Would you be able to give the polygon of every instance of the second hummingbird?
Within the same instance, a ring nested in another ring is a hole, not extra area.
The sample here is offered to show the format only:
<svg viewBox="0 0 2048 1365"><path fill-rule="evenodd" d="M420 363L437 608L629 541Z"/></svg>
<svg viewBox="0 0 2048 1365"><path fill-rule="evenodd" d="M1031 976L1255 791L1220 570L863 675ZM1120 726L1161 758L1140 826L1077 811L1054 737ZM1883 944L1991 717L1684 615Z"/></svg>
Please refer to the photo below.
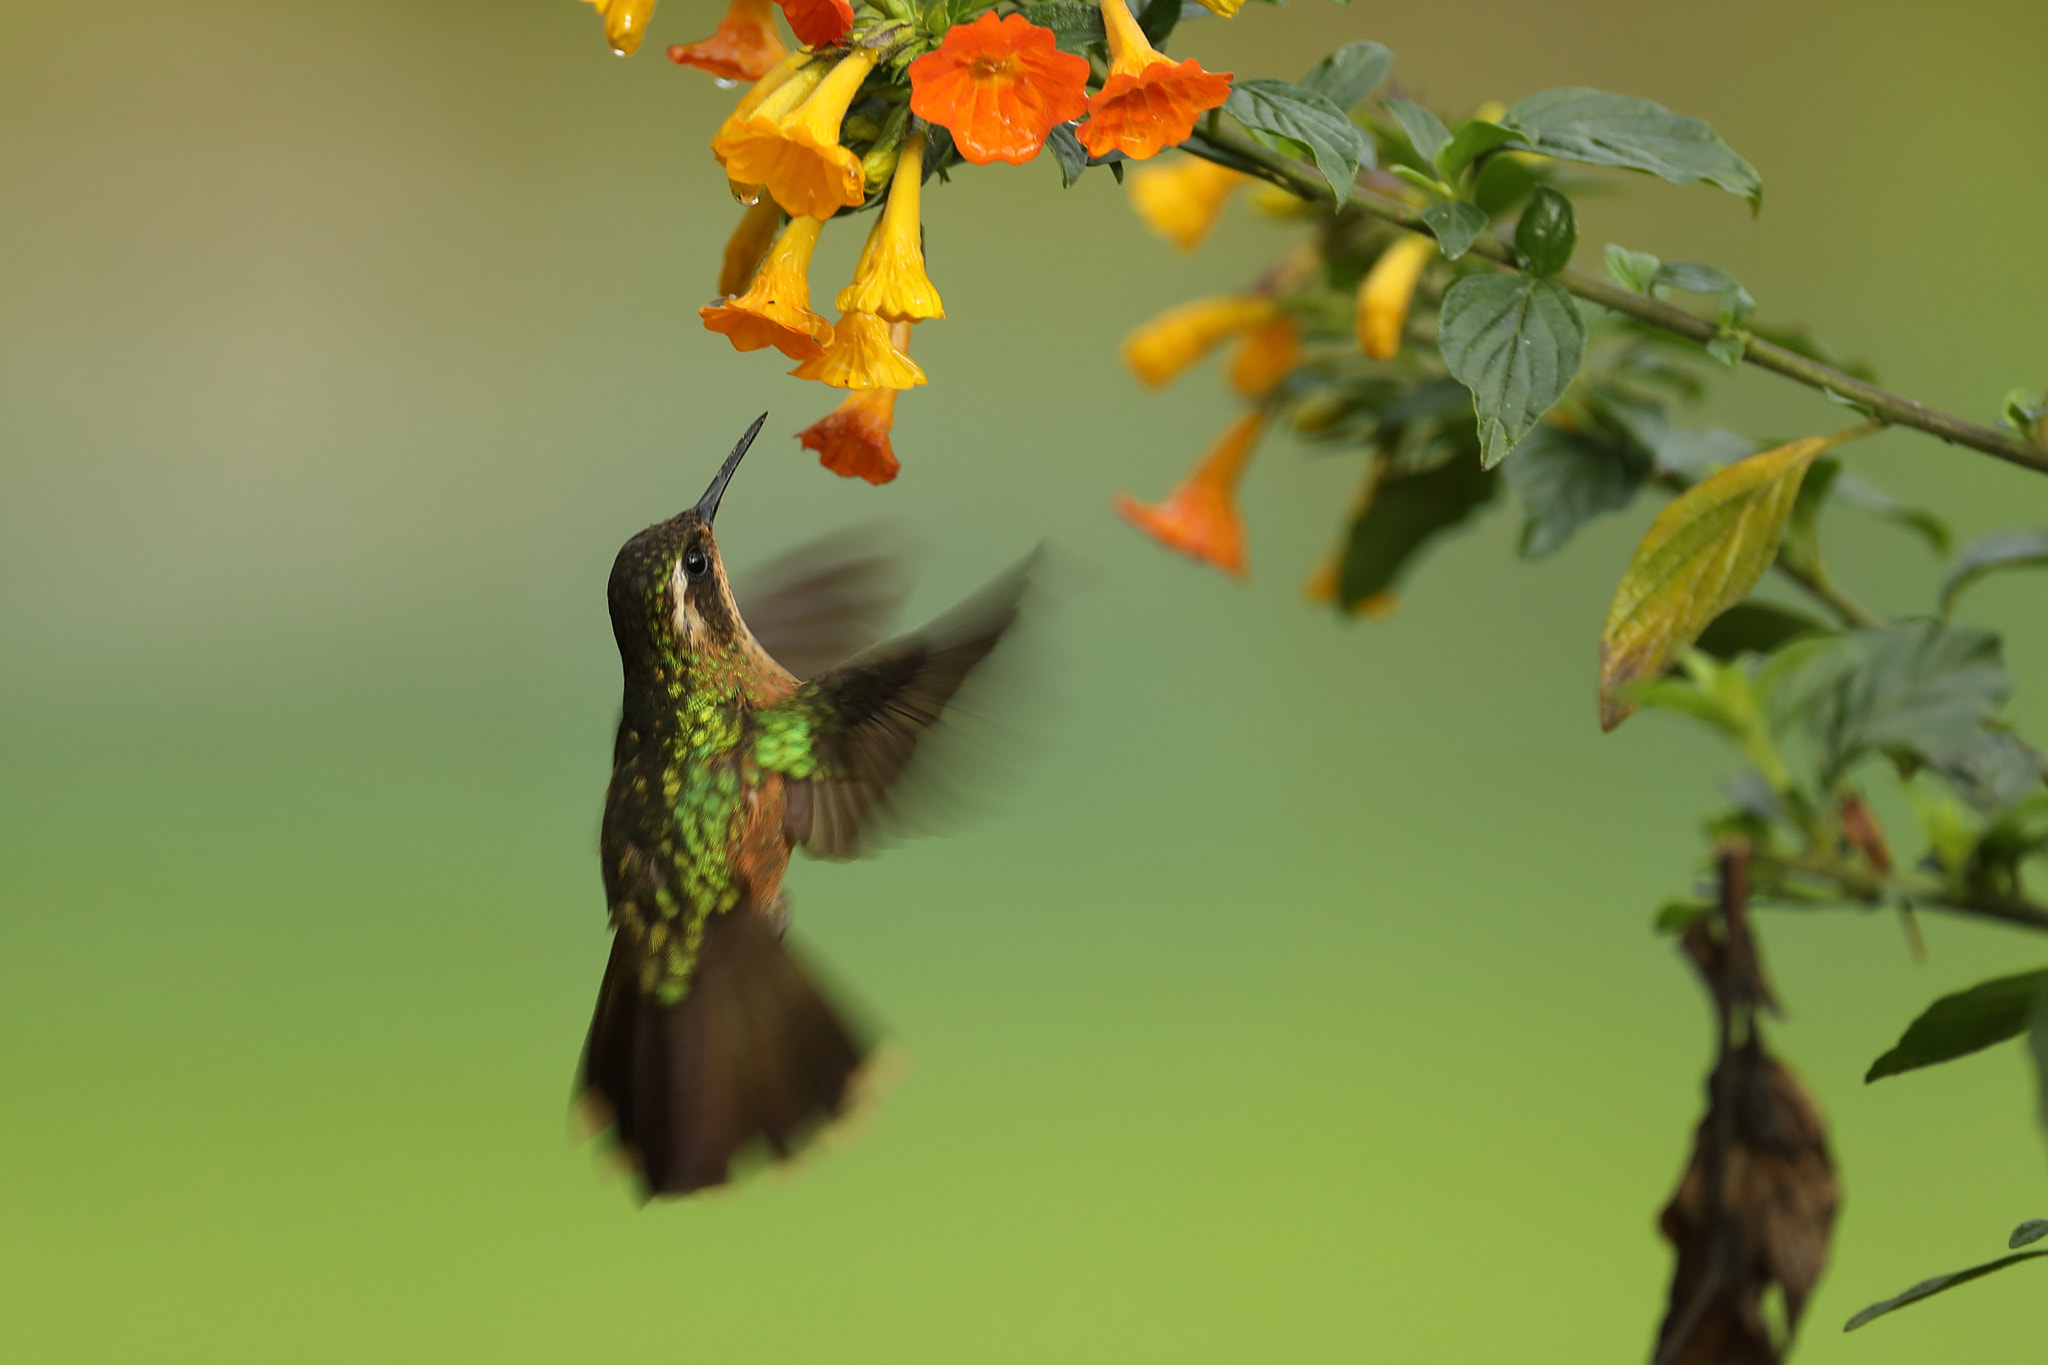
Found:
<svg viewBox="0 0 2048 1365"><path fill-rule="evenodd" d="M782 942L788 906L780 885L793 848L827 859L853 858L878 831L924 736L1017 619L1029 559L937 621L809 676L813 656L873 615L883 596L875 557L816 567L750 607L766 639L749 629L729 586L712 527L728 483L766 418L748 428L695 506L632 537L619 552L609 579L609 609L624 673L623 702L601 828L602 874L614 937L577 1083L585 1107L610 1128L648 1195L682 1195L726 1182L735 1158L754 1148L782 1158L847 1106L868 1047Z"/></svg>

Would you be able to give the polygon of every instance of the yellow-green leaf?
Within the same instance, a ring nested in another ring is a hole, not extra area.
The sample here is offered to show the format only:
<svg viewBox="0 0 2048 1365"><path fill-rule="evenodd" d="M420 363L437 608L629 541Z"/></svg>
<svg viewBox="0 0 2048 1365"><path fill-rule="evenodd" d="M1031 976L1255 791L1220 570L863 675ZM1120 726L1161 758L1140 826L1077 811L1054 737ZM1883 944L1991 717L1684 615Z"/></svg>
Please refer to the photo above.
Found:
<svg viewBox="0 0 2048 1365"><path fill-rule="evenodd" d="M1600 710L1603 729L1611 730L1637 708L1628 688L1635 682L1659 676L1715 617L1744 598L1770 565L1805 472L1819 455L1873 428L1861 427L1827 436L1805 438L1743 459L1705 478L1667 505L1642 540L1609 608L1601 640Z"/></svg>

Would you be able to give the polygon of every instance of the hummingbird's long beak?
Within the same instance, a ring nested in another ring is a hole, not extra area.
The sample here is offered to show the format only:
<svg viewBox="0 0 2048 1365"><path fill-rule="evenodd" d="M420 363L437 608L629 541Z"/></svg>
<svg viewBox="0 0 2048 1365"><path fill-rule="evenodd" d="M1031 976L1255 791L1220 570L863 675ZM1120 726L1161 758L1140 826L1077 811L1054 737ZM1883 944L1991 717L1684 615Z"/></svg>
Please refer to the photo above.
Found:
<svg viewBox="0 0 2048 1365"><path fill-rule="evenodd" d="M730 478L767 420L768 413L764 413L747 428L697 504L695 509L701 520L708 525L713 522Z"/></svg>

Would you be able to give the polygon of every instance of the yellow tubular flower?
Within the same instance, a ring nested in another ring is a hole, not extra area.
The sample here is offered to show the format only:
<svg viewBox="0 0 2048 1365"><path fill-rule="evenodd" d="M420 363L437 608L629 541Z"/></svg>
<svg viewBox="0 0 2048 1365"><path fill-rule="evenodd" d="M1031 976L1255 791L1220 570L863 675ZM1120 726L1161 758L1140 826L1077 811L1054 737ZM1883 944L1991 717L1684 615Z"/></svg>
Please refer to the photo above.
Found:
<svg viewBox="0 0 2048 1365"><path fill-rule="evenodd" d="M645 28L658 0L589 0L603 17L607 42L618 56L628 56L638 49L644 35Z"/></svg>
<svg viewBox="0 0 2048 1365"><path fill-rule="evenodd" d="M1226 375L1227 381L1235 391L1246 398L1261 399L1271 394L1299 364L1302 352L1297 321L1285 316L1279 316L1247 334L1230 362Z"/></svg>
<svg viewBox="0 0 2048 1365"><path fill-rule="evenodd" d="M1232 18L1238 13L1245 0L1198 0L1198 2L1215 14L1225 18Z"/></svg>
<svg viewBox="0 0 2048 1365"><path fill-rule="evenodd" d="M888 201L863 247L852 282L838 293L837 304L843 313L870 313L892 322L912 322L945 317L942 302L924 267L919 219L924 135L921 131L905 140L892 178Z"/></svg>
<svg viewBox="0 0 2048 1365"><path fill-rule="evenodd" d="M843 207L859 206L865 198L861 158L839 143L842 119L877 58L873 50L856 50L847 55L797 101L789 97L801 76L776 89L749 114L730 118L712 145L732 180L761 185L790 214L823 218Z"/></svg>
<svg viewBox="0 0 2048 1365"><path fill-rule="evenodd" d="M832 328L832 339L822 355L809 359L789 372L795 377L818 381L835 388L861 390L878 388L905 389L927 383L921 368L892 343L890 325L873 314L846 311Z"/></svg>
<svg viewBox="0 0 2048 1365"><path fill-rule="evenodd" d="M1170 310L1130 333L1123 345L1123 358L1144 384L1155 389L1166 385L1226 338L1264 325L1275 317L1278 309L1272 299L1261 294L1202 298Z"/></svg>
<svg viewBox="0 0 2048 1365"><path fill-rule="evenodd" d="M1425 267L1437 252L1432 238L1408 233L1382 252L1361 283L1357 298L1356 326L1361 351L1372 360L1391 360L1399 349L1412 297Z"/></svg>
<svg viewBox="0 0 2048 1365"><path fill-rule="evenodd" d="M1187 155L1168 165L1141 167L1130 176L1130 195L1133 207L1150 230L1168 239L1183 251L1194 251L1212 230L1231 195L1250 177L1200 157Z"/></svg>
<svg viewBox="0 0 2048 1365"><path fill-rule="evenodd" d="M758 199L746 210L731 236L725 249L717 290L721 297L732 297L745 291L774 242L782 221L782 211L772 200Z"/></svg>
<svg viewBox="0 0 2048 1365"><path fill-rule="evenodd" d="M738 351L751 351L772 345L794 360L808 360L821 355L833 341L834 327L809 309L807 271L824 223L817 218L801 217L793 219L753 278L744 295L702 307L699 314L708 329L726 335Z"/></svg>
<svg viewBox="0 0 2048 1365"><path fill-rule="evenodd" d="M813 61L811 53L800 49L789 54L750 88L721 125L711 144L714 155L722 166L727 158L720 149L723 142L736 134L746 120L762 109L772 97L781 96L777 107L780 113L786 113L814 91L824 78L827 69L823 63Z"/></svg>

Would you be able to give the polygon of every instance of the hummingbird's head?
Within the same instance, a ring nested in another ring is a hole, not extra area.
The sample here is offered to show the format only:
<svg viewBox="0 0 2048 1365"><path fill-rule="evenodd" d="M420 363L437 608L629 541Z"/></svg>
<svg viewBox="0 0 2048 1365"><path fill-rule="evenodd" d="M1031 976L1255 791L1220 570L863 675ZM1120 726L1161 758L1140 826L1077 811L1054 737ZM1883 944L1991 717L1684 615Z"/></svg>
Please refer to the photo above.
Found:
<svg viewBox="0 0 2048 1365"><path fill-rule="evenodd" d="M730 478L767 419L765 413L747 429L698 502L674 517L645 529L622 546L611 572L608 594L615 635L623 658L630 664L671 656L683 662L751 642L729 588L711 527Z"/></svg>

